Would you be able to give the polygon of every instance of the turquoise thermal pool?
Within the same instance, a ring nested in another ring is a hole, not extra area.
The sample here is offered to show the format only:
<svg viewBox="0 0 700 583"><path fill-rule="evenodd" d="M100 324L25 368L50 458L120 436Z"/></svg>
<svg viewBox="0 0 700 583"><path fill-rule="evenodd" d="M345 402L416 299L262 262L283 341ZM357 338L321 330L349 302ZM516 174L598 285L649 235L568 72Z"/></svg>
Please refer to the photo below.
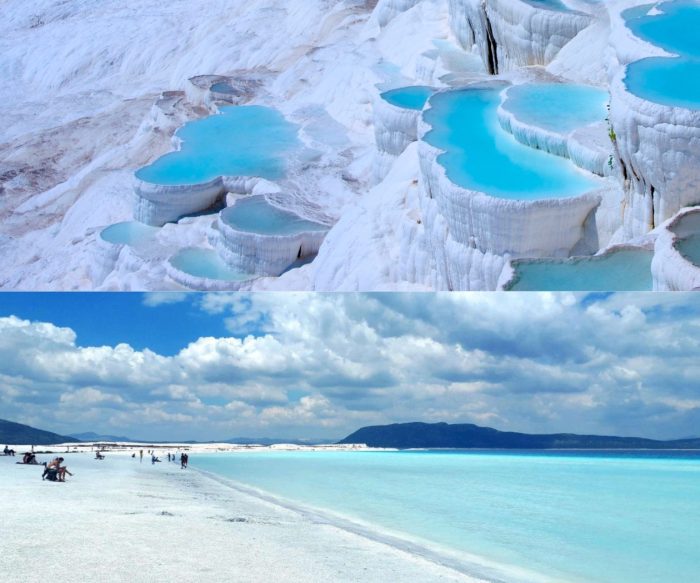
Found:
<svg viewBox="0 0 700 583"><path fill-rule="evenodd" d="M639 60L628 65L624 82L629 91L645 99L665 105L696 109L700 108L700 43L696 40L700 28L700 3L685 0L633 7L622 14L628 28L637 36L677 56L673 57L651 57ZM648 12L655 7L652 15Z"/></svg>
<svg viewBox="0 0 700 583"><path fill-rule="evenodd" d="M262 196L252 196L237 200L235 204L221 212L221 220L227 225L238 231L264 235L292 235L303 232L316 231L326 231L329 227L325 225L304 219L292 212L281 209L272 205Z"/></svg>
<svg viewBox="0 0 700 583"><path fill-rule="evenodd" d="M520 122L560 134L567 134L580 127L604 121L607 115L607 105L609 98L607 91L590 86L567 84L524 84L511 87L506 91L506 97L502 104L503 109L513 114Z"/></svg>
<svg viewBox="0 0 700 583"><path fill-rule="evenodd" d="M651 291L653 283L651 271L652 251L643 249L629 249L625 248L597 257L572 258L567 260L517 260L513 262L515 274L511 284L506 288L512 291Z"/></svg>
<svg viewBox="0 0 700 583"><path fill-rule="evenodd" d="M227 83L223 82L219 82L212 85L211 84L210 91L225 94L235 94L236 90Z"/></svg>
<svg viewBox="0 0 700 583"><path fill-rule="evenodd" d="M209 249L191 248L185 248L180 251L169 260L171 265L176 269L191 276L216 280L231 281L246 281L254 278L254 275L237 272L229 268L215 251Z"/></svg>
<svg viewBox="0 0 700 583"><path fill-rule="evenodd" d="M137 221L128 221L114 224L104 229L100 232L100 237L106 242L118 245L127 245L132 246L140 244L153 238L158 231L158 227L150 226Z"/></svg>
<svg viewBox="0 0 700 583"><path fill-rule="evenodd" d="M422 110L429 97L433 94L434 90L430 87L424 86L409 86L387 91L381 94L382 99L399 108L415 110Z"/></svg>
<svg viewBox="0 0 700 583"><path fill-rule="evenodd" d="M438 158L438 162L445 168L447 177L457 185L501 198L530 200L576 196L597 188L599 183L594 177L578 169L568 160L521 144L500 126L497 116L501 90L492 88L475 88L439 93L430 98L431 108L423 112L424 120L433 127L423 138L426 142L445 151Z"/></svg>
<svg viewBox="0 0 700 583"><path fill-rule="evenodd" d="M297 127L288 121L276 110L260 106L228 106L219 108L222 113L188 123L176 132L176 136L182 140L181 150L164 155L153 163L137 171L136 177L146 182L163 185L186 185L206 183L222 176L254 176L274 180L283 177L285 169L285 158L298 146Z"/></svg>

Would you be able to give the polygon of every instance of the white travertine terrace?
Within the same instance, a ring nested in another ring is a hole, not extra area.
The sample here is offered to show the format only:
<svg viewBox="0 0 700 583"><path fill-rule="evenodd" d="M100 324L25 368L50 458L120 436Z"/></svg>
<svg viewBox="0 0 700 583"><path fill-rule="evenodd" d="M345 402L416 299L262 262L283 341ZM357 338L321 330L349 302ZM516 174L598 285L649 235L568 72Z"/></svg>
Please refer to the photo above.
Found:
<svg viewBox="0 0 700 583"><path fill-rule="evenodd" d="M700 109L690 109L665 105L649 101L630 92L624 82L627 65L642 58L653 56L672 56L661 49L636 37L627 27L621 15L624 9L644 2L617 2L610 9L611 30L609 59L607 64L611 98L610 121L616 136L616 152L623 178L625 197L623 225L625 238L631 238L648 232L676 214L682 208L700 203Z"/></svg>
<svg viewBox="0 0 700 583"><path fill-rule="evenodd" d="M317 253L329 229L317 230L305 230L284 234L262 234L236 228L224 220L221 213L217 217L214 234L210 237L210 243L228 266L237 271L259 275L278 276L298 259L304 259Z"/></svg>
<svg viewBox="0 0 700 583"><path fill-rule="evenodd" d="M495 74L506 72L518 67L533 65L547 65L555 57L559 50L592 22L591 15L565 9L560 10L537 7L522 0L449 0L450 22L456 37L466 50L476 45L489 72Z"/></svg>
<svg viewBox="0 0 700 583"><path fill-rule="evenodd" d="M683 238L700 232L700 208L683 209L675 216L659 228L659 233L655 243L655 252L652 262L653 285L655 291L688 291L700 289L700 267L692 262L681 254L676 245Z"/></svg>

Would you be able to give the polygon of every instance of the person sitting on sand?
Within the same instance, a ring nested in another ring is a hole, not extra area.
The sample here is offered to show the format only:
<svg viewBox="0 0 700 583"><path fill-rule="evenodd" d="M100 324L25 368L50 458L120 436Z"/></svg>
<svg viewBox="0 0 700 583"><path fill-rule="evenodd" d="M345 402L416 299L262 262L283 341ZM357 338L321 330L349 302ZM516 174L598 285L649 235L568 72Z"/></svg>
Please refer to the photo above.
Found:
<svg viewBox="0 0 700 583"><path fill-rule="evenodd" d="M161 461L154 453L152 456L152 464L155 464L157 462L161 462Z"/></svg>
<svg viewBox="0 0 700 583"><path fill-rule="evenodd" d="M21 464L37 464L36 456L34 453L30 452L24 452Z"/></svg>
<svg viewBox="0 0 700 583"><path fill-rule="evenodd" d="M5 446L3 452L4 455L9 456L14 456L15 454L15 450L11 449L6 445Z"/></svg>
<svg viewBox="0 0 700 583"><path fill-rule="evenodd" d="M96 454L95 459L100 460L104 460L105 458L105 456L98 451L96 451Z"/></svg>
<svg viewBox="0 0 700 583"><path fill-rule="evenodd" d="M63 457L58 457L53 460L47 464L42 479L48 474L50 470L56 470L57 481L65 482L65 474L72 476L74 475L70 472L69 472L66 466L62 466L64 459Z"/></svg>

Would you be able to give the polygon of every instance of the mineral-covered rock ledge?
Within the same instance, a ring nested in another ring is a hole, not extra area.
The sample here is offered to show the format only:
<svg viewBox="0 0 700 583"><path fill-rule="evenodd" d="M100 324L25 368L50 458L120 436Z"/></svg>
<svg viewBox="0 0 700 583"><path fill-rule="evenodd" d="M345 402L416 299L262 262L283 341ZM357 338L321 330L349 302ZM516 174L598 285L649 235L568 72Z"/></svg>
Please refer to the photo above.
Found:
<svg viewBox="0 0 700 583"><path fill-rule="evenodd" d="M219 213L210 243L228 266L235 270L262 276L279 276L293 263L299 259L304 259L317 254L322 243L330 228L322 230L306 230L288 234L260 234L237 229L223 220Z"/></svg>
<svg viewBox="0 0 700 583"><path fill-rule="evenodd" d="M700 204L700 110L664 105L646 100L629 92L624 82L627 65L640 59L651 56L673 56L656 46L636 37L626 25L622 15L625 9L644 3L636 0L617 2L609 8L611 28L607 67L611 97L610 120L616 147L616 163L620 165L625 194L623 218L624 238L629 239L643 234L657 227L677 213L682 207Z"/></svg>
<svg viewBox="0 0 700 583"><path fill-rule="evenodd" d="M677 247L677 242L686 236L700 232L700 209L696 208L684 209L671 219L665 222L659 229L655 244L652 265L653 287L655 291L683 291L700 290L700 267L694 264L681 254Z"/></svg>
<svg viewBox="0 0 700 583"><path fill-rule="evenodd" d="M561 48L592 22L592 17L584 13L570 10L555 10L540 6L536 7L522 0L449 0L450 23L457 38L465 49L470 50L476 44L489 73L494 74L506 72L522 66L549 64Z"/></svg>

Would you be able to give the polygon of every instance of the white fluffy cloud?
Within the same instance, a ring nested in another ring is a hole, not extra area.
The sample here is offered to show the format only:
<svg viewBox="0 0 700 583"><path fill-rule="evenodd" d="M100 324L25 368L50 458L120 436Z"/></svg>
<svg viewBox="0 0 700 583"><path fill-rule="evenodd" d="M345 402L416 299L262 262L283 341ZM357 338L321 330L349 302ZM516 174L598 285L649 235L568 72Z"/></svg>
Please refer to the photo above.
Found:
<svg viewBox="0 0 700 583"><path fill-rule="evenodd" d="M88 430L129 433L136 437L214 439L242 435L341 437L361 425L414 420L482 423L506 429L536 432L561 431L641 434L659 438L695 434L700 415L700 368L695 359L700 343L700 304L690 295L659 296L636 303L637 295L588 298L569 294L215 294L201 295L145 296L144 304L154 307L181 302L225 320L232 336L200 337L170 357L120 344L113 346L80 346L72 329L14 317L0 318L0 402L4 417L64 432Z"/></svg>

